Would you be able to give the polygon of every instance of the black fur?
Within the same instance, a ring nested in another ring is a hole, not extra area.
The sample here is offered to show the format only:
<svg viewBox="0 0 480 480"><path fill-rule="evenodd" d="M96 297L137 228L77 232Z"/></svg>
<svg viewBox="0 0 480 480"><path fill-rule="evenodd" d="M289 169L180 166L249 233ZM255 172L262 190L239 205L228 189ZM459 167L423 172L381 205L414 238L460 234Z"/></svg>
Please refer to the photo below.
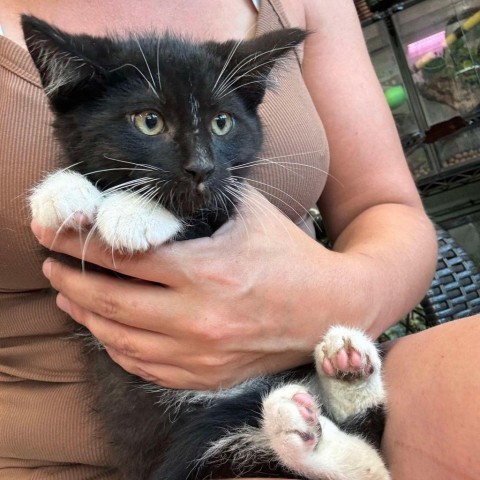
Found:
<svg viewBox="0 0 480 480"><path fill-rule="evenodd" d="M86 175L102 190L148 175L158 175L160 180L170 180L157 194L165 208L187 220L190 226L182 238L191 238L210 235L234 212L236 199L225 191L225 203L214 202L214 192L223 190L224 180L230 176L228 167L245 165L254 160L261 150L262 134L257 108L264 96L268 75L274 63L303 41L307 33L296 28L274 32L236 46L235 42L215 43L195 43L170 35L160 37L149 35L125 40L68 35L33 17L23 16L22 23L28 48L38 68L55 117L54 130L63 150L65 164ZM235 396L214 396L173 406L181 392L166 391L163 401L158 392L149 391L147 382L124 371L101 349L85 347L85 356L95 393L92 405L102 419L105 431L116 453L120 472L126 479L185 480L232 477L239 473L239 467L224 459L213 458L203 464L196 464L212 442L224 436L225 432L246 425L259 427L262 399L269 391L287 378L297 381L316 374L312 366L256 380ZM132 124L130 116L144 110L155 110L163 116L168 128L164 134L150 137L138 132ZM259 476L298 478L272 459L266 462L259 458L241 470ZM221 138L211 134L210 121L220 112L232 113L235 124L231 132ZM212 96L212 91L226 63L225 79L230 73L246 76L223 95ZM162 170L147 173L129 169L90 173L124 166L113 159L155 166ZM201 172L208 187L206 194L195 193L191 170L206 164L209 169ZM245 177L247 168L235 172ZM198 115L198 122L192 124L192 116Z"/></svg>

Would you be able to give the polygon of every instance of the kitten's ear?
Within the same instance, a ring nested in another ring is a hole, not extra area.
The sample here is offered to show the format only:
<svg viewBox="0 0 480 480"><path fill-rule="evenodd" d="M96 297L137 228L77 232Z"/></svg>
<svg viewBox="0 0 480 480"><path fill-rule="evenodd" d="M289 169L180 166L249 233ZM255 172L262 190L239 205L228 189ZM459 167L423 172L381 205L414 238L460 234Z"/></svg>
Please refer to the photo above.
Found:
<svg viewBox="0 0 480 480"><path fill-rule="evenodd" d="M285 56L305 40L308 35L307 31L296 28L290 28L270 32L257 38L240 43L228 42L221 45L221 55L227 66L226 72L221 77L226 80L224 92L235 89L245 100L249 108L256 109L262 100L268 83L268 76L276 62Z"/></svg>
<svg viewBox="0 0 480 480"><path fill-rule="evenodd" d="M86 93L89 84L96 76L101 75L102 69L96 64L94 60L88 57L89 50L88 43L92 43L94 37L80 36L72 36L33 16L22 15L21 22L26 43L30 54L40 74L43 87L53 107L60 111L68 108L72 103L73 94L79 97Z"/></svg>

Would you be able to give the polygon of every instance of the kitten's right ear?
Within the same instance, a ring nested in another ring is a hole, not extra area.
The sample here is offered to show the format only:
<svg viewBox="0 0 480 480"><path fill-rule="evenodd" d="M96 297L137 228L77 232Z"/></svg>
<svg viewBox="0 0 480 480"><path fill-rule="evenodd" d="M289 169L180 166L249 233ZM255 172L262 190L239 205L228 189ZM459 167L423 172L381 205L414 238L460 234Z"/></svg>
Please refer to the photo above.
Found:
<svg viewBox="0 0 480 480"><path fill-rule="evenodd" d="M63 110L70 103L68 99L74 91L77 95L81 90L86 88L88 84L96 75L101 73L101 68L85 56L84 49L79 36L72 36L33 16L22 15L21 22L26 43L28 50L40 74L42 84L52 106L58 110Z"/></svg>

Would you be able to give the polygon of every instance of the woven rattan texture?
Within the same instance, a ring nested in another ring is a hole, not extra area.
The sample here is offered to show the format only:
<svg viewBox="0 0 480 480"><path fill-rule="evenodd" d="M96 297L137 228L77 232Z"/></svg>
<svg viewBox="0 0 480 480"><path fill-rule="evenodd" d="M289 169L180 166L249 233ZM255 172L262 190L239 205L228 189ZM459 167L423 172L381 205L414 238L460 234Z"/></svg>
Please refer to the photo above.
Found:
<svg viewBox="0 0 480 480"><path fill-rule="evenodd" d="M474 263L465 252L445 230L437 226L437 235L439 246L437 269L433 282L422 304L425 311L427 325L431 326L475 314L480 313L480 274Z"/></svg>

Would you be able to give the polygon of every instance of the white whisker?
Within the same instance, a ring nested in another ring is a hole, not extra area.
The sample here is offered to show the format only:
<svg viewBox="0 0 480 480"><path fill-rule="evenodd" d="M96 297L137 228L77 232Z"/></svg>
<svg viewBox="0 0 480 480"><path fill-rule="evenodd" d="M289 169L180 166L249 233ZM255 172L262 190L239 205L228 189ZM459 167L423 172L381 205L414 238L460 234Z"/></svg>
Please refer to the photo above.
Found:
<svg viewBox="0 0 480 480"><path fill-rule="evenodd" d="M159 100L160 98L154 86L147 78L143 72L137 67L134 65L130 63L126 63L116 68L109 71L111 73L121 69L128 66L134 68L141 76L152 91Z"/></svg>
<svg viewBox="0 0 480 480"><path fill-rule="evenodd" d="M274 198L290 209L292 211L304 222L307 229L313 234L311 227L305 222L305 216L300 214L293 206L276 195L273 194L267 190L262 189L256 186L254 188L270 197ZM288 194L283 190L274 186L257 180L250 179L247 181L256 183L275 190L281 193L293 201L296 205L300 207L302 213L306 213L307 216L312 217L308 209L307 209L299 202L292 196Z"/></svg>
<svg viewBox="0 0 480 480"><path fill-rule="evenodd" d="M145 164L127 161L126 160L122 160L111 157L108 156L104 154L103 157L109 160L110 160L122 163L129 164L141 167L148 169L150 169L153 171L157 171L166 172L166 171L158 167L149 164Z"/></svg>
<svg viewBox="0 0 480 480"><path fill-rule="evenodd" d="M154 78L151 70L146 57L140 43L136 34L133 34L133 36L143 58L148 71L150 75L152 81L152 85L156 86Z"/></svg>

